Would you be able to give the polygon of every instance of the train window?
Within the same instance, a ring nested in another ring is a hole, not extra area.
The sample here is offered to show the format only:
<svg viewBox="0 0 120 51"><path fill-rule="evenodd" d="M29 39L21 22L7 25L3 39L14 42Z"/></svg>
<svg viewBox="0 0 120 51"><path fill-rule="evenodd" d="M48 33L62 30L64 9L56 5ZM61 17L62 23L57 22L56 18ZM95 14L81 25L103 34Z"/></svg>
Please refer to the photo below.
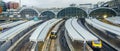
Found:
<svg viewBox="0 0 120 51"><path fill-rule="evenodd" d="M102 43L98 40L95 40L94 43L98 44Z"/></svg>
<svg viewBox="0 0 120 51"><path fill-rule="evenodd" d="M56 32L51 32L51 34L56 34Z"/></svg>
<svg viewBox="0 0 120 51"><path fill-rule="evenodd" d="M54 34L54 32L51 32L51 34Z"/></svg>

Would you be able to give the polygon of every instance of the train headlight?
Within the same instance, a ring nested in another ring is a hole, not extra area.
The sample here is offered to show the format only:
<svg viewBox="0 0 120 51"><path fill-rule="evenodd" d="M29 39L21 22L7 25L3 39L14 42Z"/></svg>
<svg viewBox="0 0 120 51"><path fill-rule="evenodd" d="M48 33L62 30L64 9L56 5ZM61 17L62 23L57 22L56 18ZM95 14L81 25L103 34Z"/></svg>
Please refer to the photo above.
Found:
<svg viewBox="0 0 120 51"><path fill-rule="evenodd" d="M103 15L103 18L107 18L107 15Z"/></svg>

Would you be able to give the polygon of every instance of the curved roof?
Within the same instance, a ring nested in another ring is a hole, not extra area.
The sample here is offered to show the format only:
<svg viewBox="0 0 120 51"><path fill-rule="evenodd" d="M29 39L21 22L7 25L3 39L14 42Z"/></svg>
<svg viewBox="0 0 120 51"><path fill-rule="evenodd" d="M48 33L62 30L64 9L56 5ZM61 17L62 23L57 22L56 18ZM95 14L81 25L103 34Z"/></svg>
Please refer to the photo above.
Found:
<svg viewBox="0 0 120 51"><path fill-rule="evenodd" d="M48 24L43 30L40 34L38 38L38 41L45 41L45 39L48 34L47 34L52 27L62 19L56 19L55 21Z"/></svg>
<svg viewBox="0 0 120 51"><path fill-rule="evenodd" d="M85 40L80 36L79 35L74 29L71 24L72 19L70 19L65 22L65 27L68 33L68 34L72 40Z"/></svg>
<svg viewBox="0 0 120 51"><path fill-rule="evenodd" d="M44 11L39 15L50 18L54 18L55 17L55 13L51 11Z"/></svg>
<svg viewBox="0 0 120 51"><path fill-rule="evenodd" d="M77 19L70 19L66 21L65 26L65 27L68 32L68 34L72 40L86 41L98 40L98 38L93 35L91 34L93 33L91 33L85 29L79 24L78 23Z"/></svg>
<svg viewBox="0 0 120 51"><path fill-rule="evenodd" d="M38 27L33 33L29 39L31 40L29 41L34 41L35 42L40 41L44 41L49 31L55 24L61 20L62 19L52 19L50 20L45 22L39 26Z"/></svg>
<svg viewBox="0 0 120 51"><path fill-rule="evenodd" d="M31 9L35 11L39 14L39 11L37 9L29 7L22 7L24 8L20 9L19 13L24 10L27 9Z"/></svg>
<svg viewBox="0 0 120 51"><path fill-rule="evenodd" d="M38 16L39 16L40 13L39 12L37 9L29 7L23 7L19 12L21 15L25 17L25 14L30 14L30 16L35 16L33 15Z"/></svg>
<svg viewBox="0 0 120 51"><path fill-rule="evenodd" d="M100 17L104 15L107 15L109 17L118 15L117 14L117 13L114 9L105 7L100 7L102 8L97 8L92 10L92 11L89 12L89 16L92 17L100 16Z"/></svg>
<svg viewBox="0 0 120 51"><path fill-rule="evenodd" d="M110 32L114 33L114 37L115 37L119 38L120 36L120 28L116 26L110 25L102 22L96 19L86 19L87 23L92 24L94 26L92 27L97 27L97 29L106 30Z"/></svg>
<svg viewBox="0 0 120 51"><path fill-rule="evenodd" d="M65 8L58 12L57 17L60 17L58 18L63 17L67 17L65 16L71 17L69 16L76 17L74 16L83 17L87 17L87 15L86 11L83 10L83 9L75 7L69 7Z"/></svg>
<svg viewBox="0 0 120 51"><path fill-rule="evenodd" d="M47 28L45 27L57 19L52 19L50 20L49 20L45 22L38 26L38 27L32 34L29 39L30 39L30 41L38 42L36 41L38 41L38 37L39 37L41 32L42 32L44 28Z"/></svg>
<svg viewBox="0 0 120 51"><path fill-rule="evenodd" d="M15 22L10 23L8 24L0 25L1 28L7 28L12 27L25 22L26 21L17 21Z"/></svg>
<svg viewBox="0 0 120 51"><path fill-rule="evenodd" d="M118 16L114 17L105 18L106 20L114 24L119 25L120 23L120 17Z"/></svg>
<svg viewBox="0 0 120 51"><path fill-rule="evenodd" d="M19 35L17 34L28 28L31 26L32 26L42 21L35 21L31 20L33 21L29 21L20 25L17 26L7 31L2 33L1 35L0 33L0 41L3 41L10 40L16 36Z"/></svg>

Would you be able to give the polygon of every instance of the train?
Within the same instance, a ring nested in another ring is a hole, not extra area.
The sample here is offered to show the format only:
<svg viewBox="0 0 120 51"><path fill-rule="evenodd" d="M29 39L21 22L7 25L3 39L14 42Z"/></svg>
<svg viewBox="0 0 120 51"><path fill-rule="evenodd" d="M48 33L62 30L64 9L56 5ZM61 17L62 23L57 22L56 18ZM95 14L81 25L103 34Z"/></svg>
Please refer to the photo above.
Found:
<svg viewBox="0 0 120 51"><path fill-rule="evenodd" d="M100 40L93 40L91 43L93 48L97 48L101 49L102 47L102 41Z"/></svg>
<svg viewBox="0 0 120 51"><path fill-rule="evenodd" d="M58 30L59 30L62 25L62 24L65 20L59 22L58 23L51 32L50 35L51 33L50 38L52 39L56 39L57 37Z"/></svg>
<svg viewBox="0 0 120 51"><path fill-rule="evenodd" d="M56 33L57 35L56 31L52 31L54 32L51 32L50 38L52 39L56 39L57 37Z"/></svg>
<svg viewBox="0 0 120 51"><path fill-rule="evenodd" d="M48 37L49 39L51 35L50 35L52 31L53 28L54 30L54 26L55 28L58 23L59 22L63 19L52 19L50 20L49 20L39 25L38 27L33 33L30 37L30 39L29 37L30 42L35 42L35 45L33 45L30 51L40 51L44 49L42 48L47 48L44 46L48 43L43 43L48 40L46 40L47 36L50 36ZM42 37L42 38L41 39L41 37Z"/></svg>

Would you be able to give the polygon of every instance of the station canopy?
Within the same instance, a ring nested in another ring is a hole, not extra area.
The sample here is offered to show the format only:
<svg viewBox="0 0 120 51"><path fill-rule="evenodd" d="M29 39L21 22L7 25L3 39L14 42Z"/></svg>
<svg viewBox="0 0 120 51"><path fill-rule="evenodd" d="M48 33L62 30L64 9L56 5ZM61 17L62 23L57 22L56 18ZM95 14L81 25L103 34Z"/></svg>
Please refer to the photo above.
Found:
<svg viewBox="0 0 120 51"><path fill-rule="evenodd" d="M42 19L50 19L55 18L55 13L51 11L45 11L41 13L40 16Z"/></svg>
<svg viewBox="0 0 120 51"><path fill-rule="evenodd" d="M59 18L63 18L76 17L87 17L87 15L86 11L83 10L83 9L75 7L68 7L66 8L65 8L58 12L57 17Z"/></svg>
<svg viewBox="0 0 120 51"><path fill-rule="evenodd" d="M116 11L110 8L99 8L92 10L89 14L90 17L99 18L103 18L112 17L117 15Z"/></svg>
<svg viewBox="0 0 120 51"><path fill-rule="evenodd" d="M38 17L39 13L38 10L37 10L33 8L22 8L19 13L20 13L21 17L30 18L34 18L32 17L36 16Z"/></svg>

